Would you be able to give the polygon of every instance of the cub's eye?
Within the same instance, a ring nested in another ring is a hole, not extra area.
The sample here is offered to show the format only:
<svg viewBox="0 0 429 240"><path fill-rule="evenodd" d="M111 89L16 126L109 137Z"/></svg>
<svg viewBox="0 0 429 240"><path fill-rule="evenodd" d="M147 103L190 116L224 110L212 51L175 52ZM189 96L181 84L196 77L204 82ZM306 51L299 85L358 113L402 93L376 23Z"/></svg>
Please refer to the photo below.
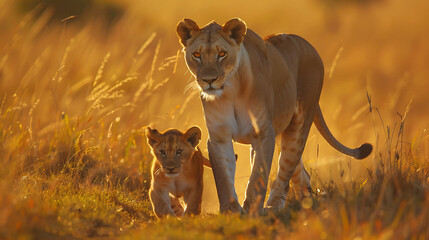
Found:
<svg viewBox="0 0 429 240"><path fill-rule="evenodd" d="M161 150L159 151L161 155L165 156L166 154L165 150Z"/></svg>
<svg viewBox="0 0 429 240"><path fill-rule="evenodd" d="M218 57L220 58L223 57L227 55L227 52L225 51L221 51L218 53Z"/></svg>
<svg viewBox="0 0 429 240"><path fill-rule="evenodd" d="M176 152L177 155L181 154L182 152L181 148L180 150L179 148Z"/></svg>
<svg viewBox="0 0 429 240"><path fill-rule="evenodd" d="M202 55L198 52L194 52L193 55L195 58L200 58L201 56Z"/></svg>

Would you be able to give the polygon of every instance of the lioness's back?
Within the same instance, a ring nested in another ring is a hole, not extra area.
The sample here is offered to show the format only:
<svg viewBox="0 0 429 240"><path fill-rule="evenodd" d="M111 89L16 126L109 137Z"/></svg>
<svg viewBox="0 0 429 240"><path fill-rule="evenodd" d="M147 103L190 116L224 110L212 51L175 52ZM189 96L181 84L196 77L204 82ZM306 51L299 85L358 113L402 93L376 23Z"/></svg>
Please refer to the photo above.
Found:
<svg viewBox="0 0 429 240"><path fill-rule="evenodd" d="M322 87L324 75L324 68L323 63L318 53L312 45L302 37L292 34L273 34L264 38L264 41L268 44L272 44L282 56L288 66L291 73L296 80L297 88L297 92L301 99L305 99L311 101L315 97L319 98L320 92Z"/></svg>

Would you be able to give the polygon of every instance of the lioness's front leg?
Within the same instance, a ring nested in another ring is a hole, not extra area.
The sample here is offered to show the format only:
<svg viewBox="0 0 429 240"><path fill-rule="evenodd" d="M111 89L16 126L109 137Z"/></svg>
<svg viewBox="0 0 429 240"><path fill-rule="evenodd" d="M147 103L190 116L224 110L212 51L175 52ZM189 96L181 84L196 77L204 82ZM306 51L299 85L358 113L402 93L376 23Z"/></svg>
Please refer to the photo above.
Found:
<svg viewBox="0 0 429 240"><path fill-rule="evenodd" d="M235 190L234 183L234 178L235 174L236 164L232 141L231 139L225 141L213 140L209 139L208 144L209 158L214 176L220 204L220 212L242 212L242 209L238 201L238 198Z"/></svg>
<svg viewBox="0 0 429 240"><path fill-rule="evenodd" d="M163 191L159 189L151 189L149 193L149 194L153 209L158 219L159 218L160 218L167 215L176 216L174 212L171 207L171 204L169 194L167 191Z"/></svg>
<svg viewBox="0 0 429 240"><path fill-rule="evenodd" d="M246 191L245 199L243 203L243 208L245 212L256 210L259 214L263 209L264 203L271 166L275 145L275 134L274 130L271 125L260 130L258 137L252 142L252 148L254 153L250 156L254 158L250 176Z"/></svg>

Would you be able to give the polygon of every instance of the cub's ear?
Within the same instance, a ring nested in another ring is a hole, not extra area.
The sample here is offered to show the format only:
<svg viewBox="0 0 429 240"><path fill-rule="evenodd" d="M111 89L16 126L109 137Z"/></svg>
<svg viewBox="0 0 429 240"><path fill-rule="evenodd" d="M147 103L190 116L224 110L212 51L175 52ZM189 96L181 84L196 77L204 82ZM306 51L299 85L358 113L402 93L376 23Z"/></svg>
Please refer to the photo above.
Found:
<svg viewBox="0 0 429 240"><path fill-rule="evenodd" d="M185 137L186 141L190 142L193 147L196 147L199 143L201 139L201 130L199 127L195 126L190 128L184 133L184 139Z"/></svg>
<svg viewBox="0 0 429 240"><path fill-rule="evenodd" d="M199 27L198 26L193 20L189 19L184 19L178 23L176 31L181 43L184 47L187 46L187 40L189 40L192 36L194 34L198 31L199 31Z"/></svg>
<svg viewBox="0 0 429 240"><path fill-rule="evenodd" d="M225 23L222 27L222 31L230 38L236 41L237 44L240 45L244 39L247 29L246 23L242 20L238 18L234 18Z"/></svg>
<svg viewBox="0 0 429 240"><path fill-rule="evenodd" d="M159 131L155 129L151 129L150 127L147 127L145 131L146 137L147 135L147 140L148 144L152 147L157 143L161 141L161 137L162 137L161 133L157 132Z"/></svg>

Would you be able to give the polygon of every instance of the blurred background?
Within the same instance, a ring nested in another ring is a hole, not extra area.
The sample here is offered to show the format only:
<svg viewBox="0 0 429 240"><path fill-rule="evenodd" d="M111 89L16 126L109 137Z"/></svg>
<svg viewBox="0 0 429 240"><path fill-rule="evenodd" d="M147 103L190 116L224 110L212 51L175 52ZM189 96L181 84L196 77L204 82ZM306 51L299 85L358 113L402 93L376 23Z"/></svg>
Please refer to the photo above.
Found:
<svg viewBox="0 0 429 240"><path fill-rule="evenodd" d="M152 159L144 135L144 127L149 125L158 129L177 128L183 131L194 124L203 128L203 139L200 145L206 155L207 132L198 93L186 86L194 80L186 67L175 31L177 22L183 18L191 18L201 27L213 20L221 24L234 17L241 17L249 27L261 36L282 32L300 35L312 44L319 53L325 65L325 80L320 103L326 121L334 136L346 146L356 147L367 141L375 146L373 155L361 161L349 158L332 149L313 127L310 133L303 157L304 163L312 174L312 185L316 189L320 183L330 181L348 181L361 178L391 146L392 142L402 131L404 138L394 147L417 154L427 154L429 143L427 134L429 111L429 67L429 2L422 0L311 0L291 1L277 0L267 1L183 1L72 0L0 0L0 65L1 137L0 150L4 163L14 167L1 170L1 176L15 176L42 164L45 169L58 163L64 154L68 156L79 153L82 159L91 158L100 166L107 163L116 168L127 169L129 178L134 172L143 187L148 185L148 167ZM238 157L236 179L237 193L241 202L250 172L248 146L235 144ZM206 168L203 210L209 212L218 211L218 203L212 172ZM274 164L272 176L277 168Z"/></svg>

